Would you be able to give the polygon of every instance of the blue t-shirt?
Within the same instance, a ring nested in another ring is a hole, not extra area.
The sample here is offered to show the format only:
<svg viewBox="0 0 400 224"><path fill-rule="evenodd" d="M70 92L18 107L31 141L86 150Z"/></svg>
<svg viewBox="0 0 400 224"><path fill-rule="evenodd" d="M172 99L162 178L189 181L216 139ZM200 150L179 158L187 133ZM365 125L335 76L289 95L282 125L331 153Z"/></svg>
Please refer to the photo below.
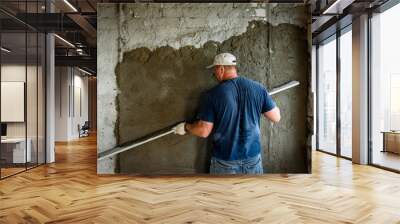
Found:
<svg viewBox="0 0 400 224"><path fill-rule="evenodd" d="M260 118L261 114L272 110L276 105L264 86L259 83L243 77L238 77L223 82L206 93L202 98L197 119L213 123L213 130L211 135L213 142L213 156L226 161L244 159L256 156L260 153L261 148L260 135Z"/></svg>

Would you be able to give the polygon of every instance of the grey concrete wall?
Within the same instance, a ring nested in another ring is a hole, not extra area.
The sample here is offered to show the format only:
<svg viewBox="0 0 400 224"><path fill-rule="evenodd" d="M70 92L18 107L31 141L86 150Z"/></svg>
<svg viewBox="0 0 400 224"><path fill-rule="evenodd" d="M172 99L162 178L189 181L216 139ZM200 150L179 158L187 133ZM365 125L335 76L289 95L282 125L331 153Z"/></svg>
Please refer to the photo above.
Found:
<svg viewBox="0 0 400 224"><path fill-rule="evenodd" d="M97 125L98 123L97 137L98 153L115 147L117 143L114 133L115 126L117 119L116 106L116 98L118 91L116 84L116 77L114 71L119 60L120 44L118 40L120 36L119 15L119 9L117 5L113 4L99 4L98 7L99 11L97 19L98 19L97 39L98 43L97 57L98 69L97 78L98 82L97 91L97 106L98 110ZM117 166L117 156L99 161L97 165L97 169L98 173L107 174L112 174L116 172Z"/></svg>
<svg viewBox="0 0 400 224"><path fill-rule="evenodd" d="M272 128L264 119L261 126L264 164L265 172L288 172L292 173L305 172L309 169L308 159L311 131L307 123L310 119L307 109L310 74L308 28L309 19L308 7L303 5L252 4L208 4L99 4L98 30L99 34L98 81L99 138L98 142L99 152L110 149L116 145L129 142L181 121L192 119L195 115L201 93L217 84L205 66L211 63L215 54L222 52L231 52L237 56L240 74L260 82L270 88L292 80L301 81L300 87L274 97L282 112L283 120ZM108 160L102 161L98 166L98 173L195 173L208 172L209 159L212 148L209 141L192 136L177 136L171 135L147 144Z"/></svg>

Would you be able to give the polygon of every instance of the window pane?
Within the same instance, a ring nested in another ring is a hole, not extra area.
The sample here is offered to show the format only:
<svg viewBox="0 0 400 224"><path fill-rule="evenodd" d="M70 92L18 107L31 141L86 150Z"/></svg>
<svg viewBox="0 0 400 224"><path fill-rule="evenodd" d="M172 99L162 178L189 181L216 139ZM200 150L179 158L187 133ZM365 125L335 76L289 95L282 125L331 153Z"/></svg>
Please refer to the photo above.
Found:
<svg viewBox="0 0 400 224"><path fill-rule="evenodd" d="M30 156L31 158L27 164L29 168L37 165L37 75L38 71L37 64L37 40L38 40L36 32L28 32L27 34L28 42L27 40L28 46L27 78L26 82L27 86L27 109L27 141L29 142L30 152L31 150Z"/></svg>
<svg viewBox="0 0 400 224"><path fill-rule="evenodd" d="M400 20L400 3L392 8L380 14L375 15L372 19L372 78L371 76L372 97L371 101L372 107L371 115L372 125L372 155L373 163L394 169L400 170L400 114L399 110L400 80L400 65L398 56L400 51L400 31L398 28L398 23Z"/></svg>
<svg viewBox="0 0 400 224"><path fill-rule="evenodd" d="M327 152L336 153L336 41L334 36L333 40L319 46L318 51L318 148Z"/></svg>
<svg viewBox="0 0 400 224"><path fill-rule="evenodd" d="M351 30L346 33L342 34L340 38L340 67L341 71L340 75L340 109L341 131L341 155L351 158L352 156L352 34Z"/></svg>

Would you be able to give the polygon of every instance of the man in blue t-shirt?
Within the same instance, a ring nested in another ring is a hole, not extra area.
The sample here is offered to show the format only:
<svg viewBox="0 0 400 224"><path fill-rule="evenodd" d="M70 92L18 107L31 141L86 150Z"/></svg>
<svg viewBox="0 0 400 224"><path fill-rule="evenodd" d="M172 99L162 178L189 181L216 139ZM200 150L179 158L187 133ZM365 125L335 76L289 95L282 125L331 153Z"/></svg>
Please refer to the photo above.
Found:
<svg viewBox="0 0 400 224"><path fill-rule="evenodd" d="M215 174L263 174L263 169L261 157L260 126L260 116L263 115L271 121L275 123L280 120L280 111L264 86L259 83L243 77L239 77L237 73L235 56L229 53L224 53L217 55L214 59L214 63L207 68L213 67L215 76L220 83L215 87L208 91L202 98L201 103L196 122L190 124L185 122L181 123L174 127L175 134L183 135L187 132L200 137L207 138L212 132L213 150L210 168L210 173Z"/></svg>

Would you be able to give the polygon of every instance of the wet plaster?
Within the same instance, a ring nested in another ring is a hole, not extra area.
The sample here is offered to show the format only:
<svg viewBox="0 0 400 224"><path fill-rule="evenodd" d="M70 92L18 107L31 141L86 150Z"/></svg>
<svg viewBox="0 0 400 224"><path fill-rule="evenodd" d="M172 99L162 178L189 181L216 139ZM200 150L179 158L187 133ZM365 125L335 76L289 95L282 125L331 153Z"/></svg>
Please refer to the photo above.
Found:
<svg viewBox="0 0 400 224"><path fill-rule="evenodd" d="M169 46L164 46L153 49L142 47L125 52L122 60L116 67L115 71L119 91L116 99L118 114L118 118L115 128L115 134L118 144L124 144L175 124L183 120L194 120L201 94L217 84L212 75L212 71L204 68L211 63L214 56L222 52L230 52L237 56L239 74L260 82L265 85L268 89L292 80L300 80L300 86L277 95L273 97L282 111L282 120L272 128L269 122L262 118L261 124L263 164L266 173L300 173L307 172L307 138L310 131L307 127L307 103L309 68L309 55L306 29L290 24L281 24L274 27L268 23L259 21L254 21L248 24L247 31L240 35L231 37L221 43L212 41L207 42L199 48L187 46L176 49ZM121 173L162 174L179 174L202 173L208 172L212 146L208 140L189 135L182 136L170 135L120 154L119 159L119 169Z"/></svg>

